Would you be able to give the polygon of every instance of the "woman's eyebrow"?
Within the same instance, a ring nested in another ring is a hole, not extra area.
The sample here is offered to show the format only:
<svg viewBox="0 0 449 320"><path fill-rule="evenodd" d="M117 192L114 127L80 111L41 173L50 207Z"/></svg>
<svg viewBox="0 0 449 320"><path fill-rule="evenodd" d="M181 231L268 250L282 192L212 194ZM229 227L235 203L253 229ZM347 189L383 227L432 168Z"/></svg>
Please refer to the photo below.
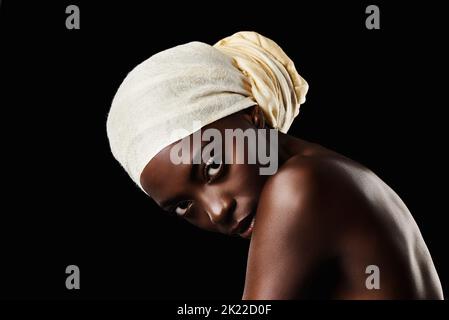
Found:
<svg viewBox="0 0 449 320"><path fill-rule="evenodd" d="M203 162L202 156L202 152L206 146L210 145L209 144L214 142L214 140L212 139L210 140L201 140L200 147L199 149L194 152L192 152L192 156L190 159L190 164L200 164ZM199 163L198 162L199 159Z"/></svg>
<svg viewBox="0 0 449 320"><path fill-rule="evenodd" d="M192 157L190 159L190 163L186 164L190 166L189 171L189 180L194 182L197 178L198 174L201 174L200 169L202 162L203 164L202 157L202 150L209 144L213 142L213 140L209 141L205 140L207 141L201 141L201 147L194 153L192 153ZM159 205L162 209L166 211L170 211L169 209L179 200L179 196L176 196L169 199L163 201L159 203ZM193 159L200 159L201 163L194 163Z"/></svg>
<svg viewBox="0 0 449 320"><path fill-rule="evenodd" d="M196 151L193 156L190 160L191 169L190 174L190 179L193 180L195 179L197 173L199 173L199 169L202 164L204 164L202 152L203 151L205 147L214 142L213 138L212 140L202 140L201 143L201 147L197 150ZM198 162L199 159L199 164Z"/></svg>

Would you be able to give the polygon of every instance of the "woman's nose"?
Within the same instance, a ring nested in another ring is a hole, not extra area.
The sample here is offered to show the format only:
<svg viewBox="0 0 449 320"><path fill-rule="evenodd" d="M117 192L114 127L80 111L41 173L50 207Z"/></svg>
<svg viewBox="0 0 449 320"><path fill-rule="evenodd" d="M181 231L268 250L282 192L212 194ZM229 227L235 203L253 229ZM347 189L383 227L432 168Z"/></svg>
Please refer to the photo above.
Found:
<svg viewBox="0 0 449 320"><path fill-rule="evenodd" d="M228 195L218 195L214 194L216 195L211 195L205 199L206 204L205 208L212 223L217 224L223 224L228 221L232 221L232 217L235 210L236 204L236 200Z"/></svg>

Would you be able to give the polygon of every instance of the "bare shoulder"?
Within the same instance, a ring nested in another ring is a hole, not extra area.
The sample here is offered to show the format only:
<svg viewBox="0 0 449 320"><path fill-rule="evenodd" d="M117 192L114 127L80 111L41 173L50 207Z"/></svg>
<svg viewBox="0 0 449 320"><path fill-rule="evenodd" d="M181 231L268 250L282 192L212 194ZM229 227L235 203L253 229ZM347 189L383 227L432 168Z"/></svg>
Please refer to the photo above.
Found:
<svg viewBox="0 0 449 320"><path fill-rule="evenodd" d="M414 219L398 195L370 170L344 157L330 156L294 157L284 164L275 175L268 179L260 197L255 226L250 245L244 294L244 299L291 299L307 297L321 275L336 272L336 277L345 280L327 279L323 281L334 287L319 289L331 292L328 297L381 299L398 298L441 298L440 284L432 260ZM382 290L367 290L365 281L367 267L373 264L383 270ZM329 267L323 273L323 265Z"/></svg>
<svg viewBox="0 0 449 320"><path fill-rule="evenodd" d="M311 224L319 223L321 229L330 232L335 225L321 223L324 221L331 222L337 213L340 219L343 211L348 212L348 205L352 208L356 205L362 206L366 205L366 196L371 181L376 179L375 175L370 171L354 162L333 156L306 157L298 156L290 159L282 166L276 174L269 178L261 194L257 220L263 226L266 221L270 221L270 229L277 226L283 229L286 235L291 230L296 232L298 225L310 227Z"/></svg>
<svg viewBox="0 0 449 320"><path fill-rule="evenodd" d="M310 286L311 274L321 266L335 259L338 254L338 241L342 231L341 217L338 213L344 211L342 197L348 197L347 192L358 192L351 184L351 176L344 167L338 165L338 160L332 158L314 157L294 157L284 164L275 175L269 178L262 192L257 212L255 227L252 237L248 261L244 298L253 299L257 298L266 299L285 299L298 298L306 296Z"/></svg>

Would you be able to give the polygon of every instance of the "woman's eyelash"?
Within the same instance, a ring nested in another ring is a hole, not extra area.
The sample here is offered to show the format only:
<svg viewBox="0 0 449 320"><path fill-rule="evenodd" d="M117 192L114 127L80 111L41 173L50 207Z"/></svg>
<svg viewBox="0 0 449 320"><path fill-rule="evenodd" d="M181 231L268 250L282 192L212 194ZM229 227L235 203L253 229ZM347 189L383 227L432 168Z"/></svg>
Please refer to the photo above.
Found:
<svg viewBox="0 0 449 320"><path fill-rule="evenodd" d="M216 162L214 157L211 157L205 164L203 168L203 175L206 181L209 182L213 180L216 176L218 176L221 171L223 165L220 160L220 162ZM215 166L219 166L215 168L212 167Z"/></svg>
<svg viewBox="0 0 449 320"><path fill-rule="evenodd" d="M192 201L183 201L181 202L180 202L170 210L170 212L171 214L179 217L179 216L183 217L183 216L187 215L190 209L193 204Z"/></svg>
<svg viewBox="0 0 449 320"><path fill-rule="evenodd" d="M212 181L220 175L223 167L221 161L218 162L213 156L203 165L203 174L205 179L208 183ZM186 215L190 209L193 204L191 201L181 201L167 210L171 216L182 217Z"/></svg>

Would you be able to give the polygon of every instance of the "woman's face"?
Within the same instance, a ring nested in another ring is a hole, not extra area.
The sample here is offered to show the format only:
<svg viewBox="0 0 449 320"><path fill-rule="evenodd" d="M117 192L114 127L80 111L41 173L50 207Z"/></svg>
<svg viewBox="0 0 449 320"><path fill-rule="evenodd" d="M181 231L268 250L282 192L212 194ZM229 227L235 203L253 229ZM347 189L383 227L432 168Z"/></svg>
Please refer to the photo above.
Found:
<svg viewBox="0 0 449 320"><path fill-rule="evenodd" d="M188 164L175 164L171 161L170 152L176 143L168 146L158 153L147 165L141 175L141 184L146 192L166 211L182 217L194 225L206 230L245 237L251 237L247 232L241 234L249 225L256 212L259 196L266 180L267 176L259 174L259 164L248 164L247 157L248 150L246 142L244 147L245 159L244 164L236 163L235 159L242 150L236 147L235 140L229 144L224 143L225 129L257 130L258 120L254 118L254 112L244 110L217 121L202 128L201 132L209 128L216 128L223 138L223 155L229 154L227 149L233 148L234 161L228 164L213 158L202 159L200 164L192 164L192 156ZM193 135L188 138L190 142L190 154L195 155L199 150L198 144L192 143ZM201 141L202 151L211 141Z"/></svg>

